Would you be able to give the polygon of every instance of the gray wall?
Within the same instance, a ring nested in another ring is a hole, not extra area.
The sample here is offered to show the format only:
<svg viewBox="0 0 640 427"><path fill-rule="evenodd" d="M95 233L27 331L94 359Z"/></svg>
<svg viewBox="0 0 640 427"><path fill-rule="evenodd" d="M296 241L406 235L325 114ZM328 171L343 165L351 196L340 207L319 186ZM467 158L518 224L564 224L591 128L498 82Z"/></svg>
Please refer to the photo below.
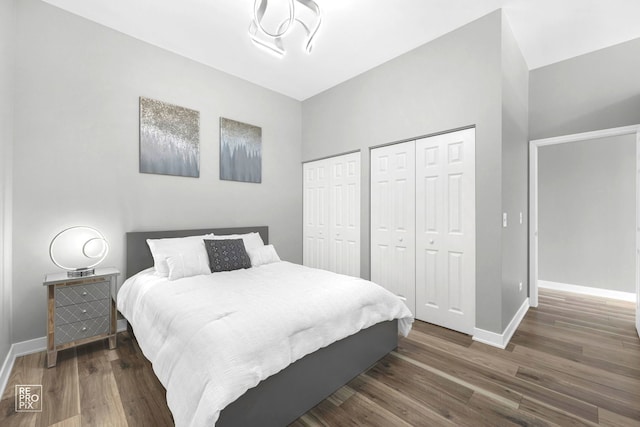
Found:
<svg viewBox="0 0 640 427"><path fill-rule="evenodd" d="M631 41L534 70L530 73L530 139L537 139L636 124L640 123L640 38Z"/></svg>
<svg viewBox="0 0 640 427"><path fill-rule="evenodd" d="M539 279L548 281L635 293L635 135L615 137L541 147L539 151Z"/></svg>
<svg viewBox="0 0 640 427"><path fill-rule="evenodd" d="M13 75L15 4L15 0L0 0L0 367L4 361L12 342L11 329L11 283L10 250L11 192L11 151L13 143Z"/></svg>
<svg viewBox="0 0 640 427"><path fill-rule="evenodd" d="M640 38L534 70L530 72L530 101L529 105L530 139L538 139L636 124L640 123L640 45ZM541 279L585 286L612 287L633 290L625 285L628 272L610 270L606 268L595 270L593 264L587 265L587 260L593 258L587 254L579 268L587 268L592 274L587 278L578 271L571 273L569 268L553 267L552 251L543 251L543 236L540 235L540 258L539 274ZM614 179L620 171L613 171L604 177L600 175L604 170L602 166L597 166L584 153L586 165L575 164L567 173L578 173L578 168L584 169L589 165L593 166L592 175L584 179L593 180L594 175L601 177L603 183ZM574 228L593 220L581 213L569 225ZM614 221L606 224L614 233L625 219L616 217ZM633 159L617 158L608 160L623 166ZM611 152L603 152L601 160L614 155L616 151L624 149L618 144L618 148ZM610 189L600 195L601 200L614 196ZM609 245L610 255L619 254L625 256L621 251ZM634 237L632 232L620 241L623 247L628 245L627 239ZM588 238L574 230L575 238L583 241ZM569 146L544 148L551 150L569 150ZM623 178L624 184L618 191L623 191L630 182ZM607 274L613 275L610 280L601 280ZM620 265L629 265L629 261L619 260ZM635 197L632 192L627 202L633 201ZM626 210L615 215L629 215ZM597 210L598 204L589 208ZM601 261L595 265L605 266ZM599 254L607 259L612 257ZM540 223L540 233L544 232ZM603 215L614 214L602 212ZM572 194L573 198L580 194Z"/></svg>
<svg viewBox="0 0 640 427"><path fill-rule="evenodd" d="M508 225L502 231L502 329L506 328L526 298L528 293L528 155L528 86L529 70L506 18L503 13L502 28L502 210L507 213ZM523 217L522 225L519 220L521 213ZM522 282L522 291L518 288Z"/></svg>
<svg viewBox="0 0 640 427"><path fill-rule="evenodd" d="M497 11L322 93L304 101L302 105L302 155L304 161L358 149L362 149L362 192L361 263L363 276L369 277L369 215L369 148L376 145L471 125L477 125L476 133L477 279L477 327L496 332L502 332L501 309L501 230L500 226L502 145L501 140L501 12Z"/></svg>
<svg viewBox="0 0 640 427"><path fill-rule="evenodd" d="M13 266L14 342L45 336L46 305L42 280L44 273L57 270L48 257L48 246L52 237L65 227L81 224L92 225L102 230L111 244L111 252L104 264L124 268L124 232L135 230L173 229L262 224L269 225L272 239L283 259L301 263L302 244L301 120L301 106L299 102L139 41L35 0L22 0L18 6L14 168L14 223ZM201 127L200 179L138 173L138 96L149 97L200 111ZM263 184L239 183L219 180L219 116L238 120L262 127L263 157Z"/></svg>

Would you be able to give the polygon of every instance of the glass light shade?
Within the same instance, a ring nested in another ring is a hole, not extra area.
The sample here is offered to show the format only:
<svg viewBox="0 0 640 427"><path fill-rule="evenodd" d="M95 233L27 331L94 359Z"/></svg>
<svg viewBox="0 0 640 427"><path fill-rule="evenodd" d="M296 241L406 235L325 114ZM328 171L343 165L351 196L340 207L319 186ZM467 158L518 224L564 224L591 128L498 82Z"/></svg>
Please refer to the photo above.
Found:
<svg viewBox="0 0 640 427"><path fill-rule="evenodd" d="M68 275L74 277L86 276L94 273L93 268L105 259L108 253L109 247L108 243L102 234L97 230L93 228L84 226L76 226L64 230L55 236L50 245L49 252L51 260L59 267L69 271Z"/></svg>

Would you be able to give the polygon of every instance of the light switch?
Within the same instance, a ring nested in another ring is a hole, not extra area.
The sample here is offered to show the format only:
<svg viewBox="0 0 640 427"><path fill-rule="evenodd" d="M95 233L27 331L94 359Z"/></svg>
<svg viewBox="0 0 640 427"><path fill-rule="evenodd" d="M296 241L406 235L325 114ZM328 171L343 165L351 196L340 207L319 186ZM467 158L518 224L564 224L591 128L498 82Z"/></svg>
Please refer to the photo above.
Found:
<svg viewBox="0 0 640 427"><path fill-rule="evenodd" d="M507 227L507 213L505 213L507 212L503 213L502 224L503 222L503 227Z"/></svg>
<svg viewBox="0 0 640 427"><path fill-rule="evenodd" d="M519 223L522 224L523 222L523 214L521 211L519 214Z"/></svg>

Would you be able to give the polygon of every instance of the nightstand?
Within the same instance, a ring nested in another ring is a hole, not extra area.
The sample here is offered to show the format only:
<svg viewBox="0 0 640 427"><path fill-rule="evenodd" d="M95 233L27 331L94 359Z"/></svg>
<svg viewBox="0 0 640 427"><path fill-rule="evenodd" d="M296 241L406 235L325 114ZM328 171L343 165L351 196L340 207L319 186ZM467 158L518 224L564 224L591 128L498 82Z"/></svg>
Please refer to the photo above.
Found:
<svg viewBox="0 0 640 427"><path fill-rule="evenodd" d="M117 277L121 273L115 268L98 268L93 275L85 277L68 277L66 272L47 274L43 285L48 287L47 367L56 366L57 352L61 350L103 339L108 338L110 350L116 348L117 342L116 334L117 330L116 325L117 321L116 310Z"/></svg>

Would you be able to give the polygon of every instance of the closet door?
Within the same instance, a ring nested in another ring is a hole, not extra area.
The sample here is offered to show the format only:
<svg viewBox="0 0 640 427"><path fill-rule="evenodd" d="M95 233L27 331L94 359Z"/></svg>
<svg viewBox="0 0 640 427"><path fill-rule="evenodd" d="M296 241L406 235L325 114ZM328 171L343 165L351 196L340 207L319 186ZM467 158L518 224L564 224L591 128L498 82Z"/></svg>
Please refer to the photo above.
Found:
<svg viewBox="0 0 640 427"><path fill-rule="evenodd" d="M360 152L304 163L303 168L303 265L328 270L347 275L360 276Z"/></svg>
<svg viewBox="0 0 640 427"><path fill-rule="evenodd" d="M325 269L329 269L329 195L329 163L325 160L315 162L305 163L303 167L303 264L310 267Z"/></svg>
<svg viewBox="0 0 640 427"><path fill-rule="evenodd" d="M360 277L360 152L329 158L330 169L329 238L330 243L329 256L329 269L335 272Z"/></svg>
<svg viewBox="0 0 640 427"><path fill-rule="evenodd" d="M415 315L415 142L409 142L382 147L371 150L371 280L398 295L404 297L409 308Z"/></svg>
<svg viewBox="0 0 640 427"><path fill-rule="evenodd" d="M475 324L475 128L416 140L416 318L472 335Z"/></svg>

